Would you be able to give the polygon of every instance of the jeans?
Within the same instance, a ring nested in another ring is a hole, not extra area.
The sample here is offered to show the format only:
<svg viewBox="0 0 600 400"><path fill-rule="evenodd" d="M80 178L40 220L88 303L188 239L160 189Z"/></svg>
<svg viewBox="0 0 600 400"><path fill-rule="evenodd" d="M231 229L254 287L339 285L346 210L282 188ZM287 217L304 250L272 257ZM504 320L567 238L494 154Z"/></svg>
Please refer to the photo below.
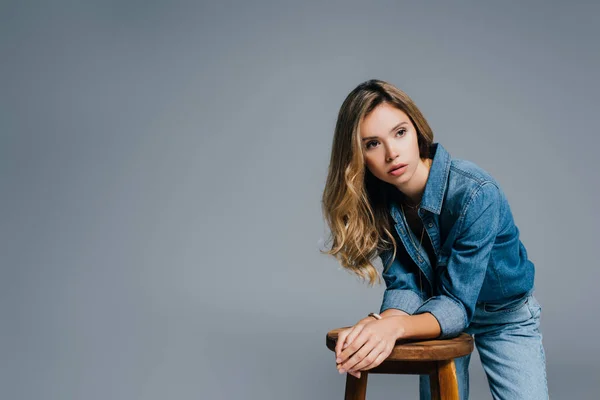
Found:
<svg viewBox="0 0 600 400"><path fill-rule="evenodd" d="M472 335L486 375L493 399L512 400L522 399L533 400L548 400L545 355L542 343L542 335L539 330L541 306L532 294L529 293L500 304L478 303L473 319L465 332ZM460 398L462 400L469 400L469 355L455 359ZM420 400L427 400L431 399L428 375L420 375Z"/></svg>

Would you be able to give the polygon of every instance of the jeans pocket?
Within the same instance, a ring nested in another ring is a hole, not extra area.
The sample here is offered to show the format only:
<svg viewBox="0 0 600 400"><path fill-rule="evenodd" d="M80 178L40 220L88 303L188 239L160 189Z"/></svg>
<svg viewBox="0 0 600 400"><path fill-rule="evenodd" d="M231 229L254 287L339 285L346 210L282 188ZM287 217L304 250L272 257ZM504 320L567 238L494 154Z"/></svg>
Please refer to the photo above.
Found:
<svg viewBox="0 0 600 400"><path fill-rule="evenodd" d="M542 307L535 297L532 295L530 295L527 303L530 311L532 315L532 317L537 318L541 315Z"/></svg>
<svg viewBox="0 0 600 400"><path fill-rule="evenodd" d="M487 302L483 304L483 308L486 313L508 313L516 311L520 309L527 304L530 296L526 294L522 295L519 295L500 302Z"/></svg>

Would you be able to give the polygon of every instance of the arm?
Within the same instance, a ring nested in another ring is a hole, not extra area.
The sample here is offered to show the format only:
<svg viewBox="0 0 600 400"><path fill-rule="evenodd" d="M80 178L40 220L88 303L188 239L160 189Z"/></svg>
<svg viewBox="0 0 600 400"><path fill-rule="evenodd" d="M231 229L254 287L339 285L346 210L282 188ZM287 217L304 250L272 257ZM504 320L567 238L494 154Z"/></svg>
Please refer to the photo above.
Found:
<svg viewBox="0 0 600 400"><path fill-rule="evenodd" d="M420 271L416 267L411 270L402 263L402 256L397 254L392 261L393 251L388 249L380 254L384 269L383 276L386 286L380 311L380 316L386 321L378 324L387 326L386 332L381 338L380 347L386 347L386 352L381 353L379 357L387 357L396 340L401 334L412 335L412 329L409 333L402 330L407 325L399 322L409 316L424 302L417 282ZM347 371L349 364L344 363L349 355L353 354L355 350L345 350L361 332L365 326L378 321L370 316L362 319L352 327L340 332L335 349L336 359L339 371ZM412 317L411 322L417 330L434 330L436 337L439 333L439 326L436 320L430 315L426 316L421 315ZM348 372L357 377L361 376L359 371L350 371Z"/></svg>
<svg viewBox="0 0 600 400"><path fill-rule="evenodd" d="M482 184L475 190L466 203L458 221L459 233L452 247L447 266L442 271L437 280L437 296L432 297L425 302L414 313L419 315L429 313L437 320L441 329L440 338L447 338L456 336L462 332L470 322L473 316L476 304L485 276L491 253L496 237L499 222L501 198L498 188L490 182ZM412 337L418 337L425 331L412 326Z"/></svg>
<svg viewBox="0 0 600 400"><path fill-rule="evenodd" d="M398 255L392 260L393 253L392 249L381 252L380 256L384 269L383 276L386 286L380 311L380 315L384 318L395 316L407 316L413 313L424 301L418 293L419 292L415 270L409 270L400 260ZM338 354L346 343L350 344L363 326L374 320L372 317L365 317L356 323L353 327L341 332L336 347L336 354ZM391 265L387 268L386 267L391 261Z"/></svg>
<svg viewBox="0 0 600 400"><path fill-rule="evenodd" d="M402 262L400 253L396 255L392 261L393 250L386 250L380 255L384 269L382 276L386 285L380 310L380 315L385 316L390 315L394 312L387 310L392 310L401 311L408 315L414 313L425 301L420 293L418 281L418 275L420 272L417 267L409 269L404 261ZM398 248L397 251L400 252L404 249ZM386 267L391 261L391 265L387 269Z"/></svg>
<svg viewBox="0 0 600 400"><path fill-rule="evenodd" d="M396 340L406 338L447 338L456 336L463 331L473 317L476 302L484 279L499 223L500 207L500 193L496 186L489 182L484 183L475 190L464 206L458 221L458 235L453 245L447 265L438 277L436 284L439 295L429 298L411 316L391 315L381 320L369 322L358 331L354 339L338 356L340 370L358 371L371 369L380 364L390 353Z"/></svg>
<svg viewBox="0 0 600 400"><path fill-rule="evenodd" d="M395 258L392 249L383 251L379 254L384 268L382 275L386 285L380 310L380 315L384 318L395 316L407 316L415 312L424 302L423 296L420 294L420 290L418 282L418 274L421 273L417 267L409 268L407 260L403 260L403 256L409 256L402 252L404 248L398 248ZM345 330L340 333L335 351L338 356L344 347L352 342L365 325L375 320L370 317L365 317L359 321L352 327ZM397 238L397 244L400 238Z"/></svg>
<svg viewBox="0 0 600 400"><path fill-rule="evenodd" d="M406 316L411 315L404 311L397 309L390 308L388 309L379 314L384 318L385 318L393 316Z"/></svg>
<svg viewBox="0 0 600 400"><path fill-rule="evenodd" d="M365 324L359 324L348 330L356 338L339 350L336 344L336 360L338 371L342 373L347 372L359 379L362 371L371 369L382 363L390 354L398 338L409 338L413 337L426 338L436 338L440 332L440 328L435 317L428 313L417 315L407 315L403 312L397 310L398 314L388 316L379 320L373 319ZM338 344L345 339L341 336L347 331L342 331L338 339Z"/></svg>

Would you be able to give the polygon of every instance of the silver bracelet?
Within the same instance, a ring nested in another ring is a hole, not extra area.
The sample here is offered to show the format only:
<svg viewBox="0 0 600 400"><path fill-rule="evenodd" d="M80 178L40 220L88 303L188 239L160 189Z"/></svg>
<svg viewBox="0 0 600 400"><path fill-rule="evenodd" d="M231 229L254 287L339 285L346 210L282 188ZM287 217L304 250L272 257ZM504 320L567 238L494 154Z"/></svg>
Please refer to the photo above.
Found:
<svg viewBox="0 0 600 400"><path fill-rule="evenodd" d="M382 318L379 314L371 312L371 313L368 314L369 317L373 317L378 320L381 320Z"/></svg>

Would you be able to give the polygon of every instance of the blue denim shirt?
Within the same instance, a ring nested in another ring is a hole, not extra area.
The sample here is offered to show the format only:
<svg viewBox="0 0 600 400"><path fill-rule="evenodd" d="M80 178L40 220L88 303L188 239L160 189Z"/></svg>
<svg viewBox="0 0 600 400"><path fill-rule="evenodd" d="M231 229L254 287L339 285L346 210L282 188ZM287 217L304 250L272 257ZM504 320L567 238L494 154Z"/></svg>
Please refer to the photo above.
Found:
<svg viewBox="0 0 600 400"><path fill-rule="evenodd" d="M534 264L528 259L526 250L519 238L519 230L515 224L507 199L496 181L485 171L473 163L465 160L453 159L439 142L431 145L433 160L418 212L434 249L436 259L431 261L423 246L409 228L399 204L394 200L390 200L390 211L394 225L393 233L397 243L396 256L389 267L385 269L392 256L392 250L383 251L380 256L384 266L383 276L386 286L380 312L390 308L403 310L409 314L431 313L439 322L441 329L440 339L456 336L468 326L473 317L477 304L483 302L498 302L533 291L534 277Z"/></svg>

